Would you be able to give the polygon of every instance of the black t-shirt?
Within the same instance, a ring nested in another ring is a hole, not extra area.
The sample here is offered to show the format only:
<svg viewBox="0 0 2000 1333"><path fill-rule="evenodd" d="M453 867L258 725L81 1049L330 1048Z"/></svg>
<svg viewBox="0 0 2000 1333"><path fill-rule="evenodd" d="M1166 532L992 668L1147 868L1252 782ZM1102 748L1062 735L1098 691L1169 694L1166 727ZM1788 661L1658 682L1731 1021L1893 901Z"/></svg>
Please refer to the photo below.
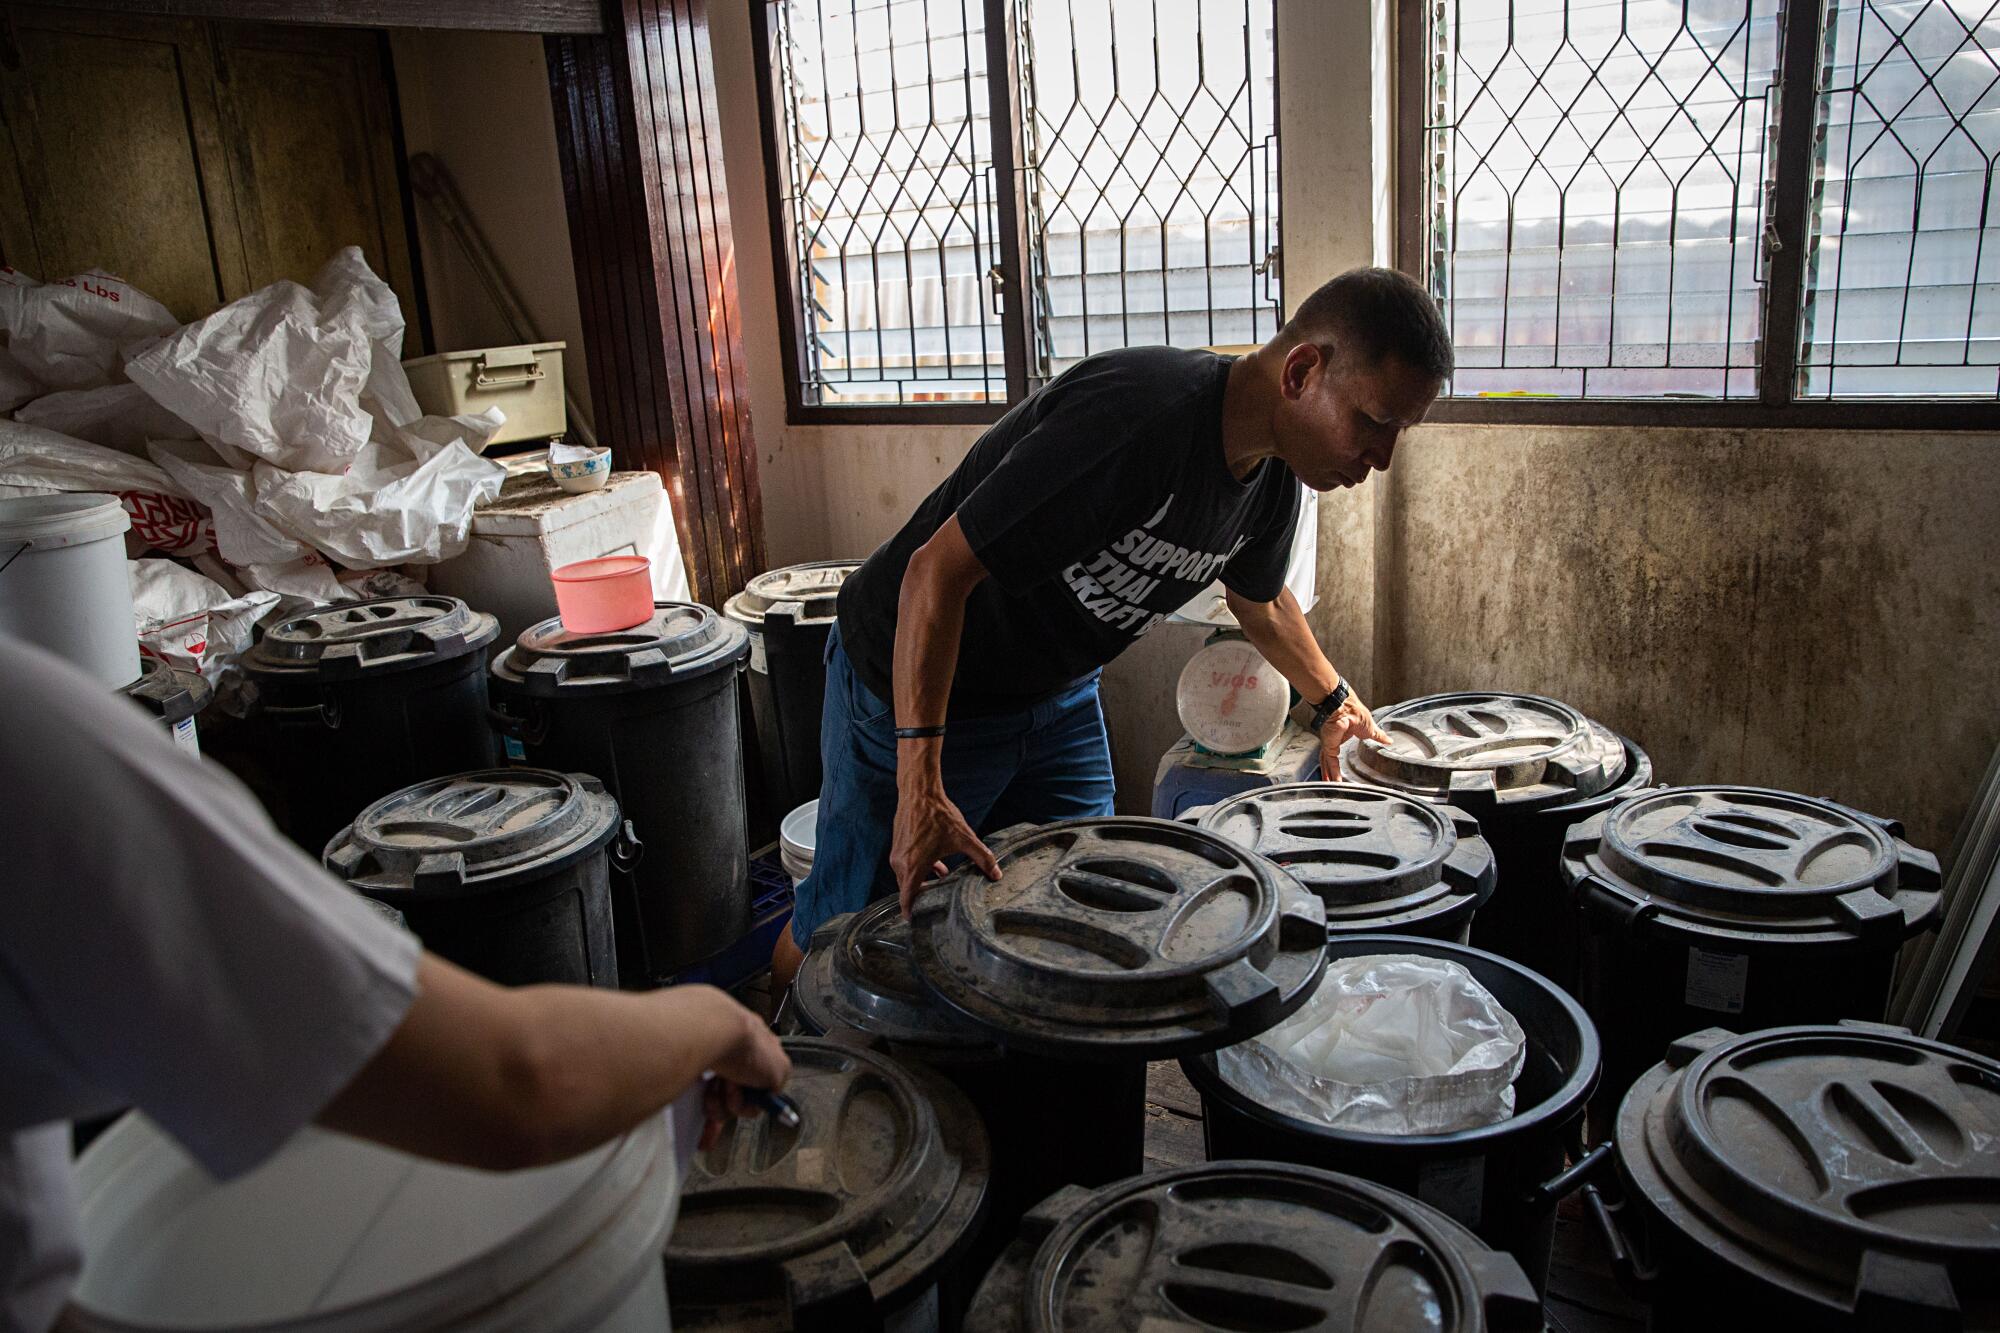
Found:
<svg viewBox="0 0 2000 1333"><path fill-rule="evenodd" d="M1222 413L1230 359L1206 352L1147 346L1110 352L1084 359L1016 406L978 440L952 475L922 502L907 523L845 582L837 599L842 642L862 682L884 699L892 698L892 664L900 586L912 554L955 512L972 551L990 573L969 597L950 706L955 715L1000 711L1045 698L1106 663L1219 576L1230 590L1258 602L1273 600L1282 589L1302 492L1288 466L1266 458L1240 483L1231 475L1222 452Z"/></svg>

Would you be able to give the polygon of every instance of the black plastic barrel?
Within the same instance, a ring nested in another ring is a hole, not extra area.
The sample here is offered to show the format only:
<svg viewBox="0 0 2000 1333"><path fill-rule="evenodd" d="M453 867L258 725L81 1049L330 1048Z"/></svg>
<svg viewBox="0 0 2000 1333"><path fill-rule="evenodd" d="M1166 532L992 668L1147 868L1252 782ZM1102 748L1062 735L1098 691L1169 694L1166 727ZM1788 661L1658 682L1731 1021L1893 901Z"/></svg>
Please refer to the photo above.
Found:
<svg viewBox="0 0 2000 1333"><path fill-rule="evenodd" d="M966 1333L1035 1333L1325 1330L1360 1333L1540 1333L1545 1328L1540 1299L1512 1259L1487 1248L1452 1220L1420 1202L1361 1179L1278 1162L1223 1162L1146 1175L1099 1190L1070 1189L1047 1200L1028 1215L1018 1240L985 1278L965 1322Z"/></svg>
<svg viewBox="0 0 2000 1333"><path fill-rule="evenodd" d="M737 682L749 650L743 627L696 603L658 603L651 620L624 631L572 634L554 617L528 629L493 663L491 684L497 725L523 746L527 762L540 767L593 774L602 780L648 850L635 868L614 879L621 973L628 988L647 988L732 945L750 929L749 870Z"/></svg>
<svg viewBox="0 0 2000 1333"><path fill-rule="evenodd" d="M495 617L473 611L456 598L422 595L336 604L312 609L269 628L242 661L255 693L249 716L267 804L278 827L313 856L369 803L425 778L491 767L499 760L497 741L487 716L487 651L498 634Z"/></svg>
<svg viewBox="0 0 2000 1333"><path fill-rule="evenodd" d="M596 778L528 769L494 769L425 781L373 803L325 849L324 863L359 891L402 914L409 929L433 952L498 983L516 985L550 982L616 987L618 978L609 885L609 857L628 861L638 853L628 835L622 839L618 807Z"/></svg>
<svg viewBox="0 0 2000 1333"><path fill-rule="evenodd" d="M1488 1126L1442 1134L1400 1136L1346 1131L1301 1119L1261 1104L1225 1078L1213 1053L1184 1058L1181 1066L1203 1098L1205 1143L1210 1160L1254 1158L1296 1162L1361 1176L1413 1195L1464 1224L1488 1243L1513 1255L1537 1287L1545 1288L1553 1237L1555 1204L1573 1185L1574 1173L1565 1170L1567 1144L1599 1077L1599 1047L1595 1028L1577 1001L1547 980L1508 960L1466 947L1415 936L1338 936L1328 944L1329 961L1379 954L1414 954L1462 965L1519 1023L1528 1041L1512 1116Z"/></svg>
<svg viewBox="0 0 2000 1333"><path fill-rule="evenodd" d="M159 721L175 744L192 754L200 753L196 718L212 699L212 689L200 673L178 670L154 657L141 657L141 675L119 692L138 704Z"/></svg>
<svg viewBox="0 0 2000 1333"><path fill-rule="evenodd" d="M1277 864L1325 904L1329 934L1409 934L1463 943L1495 885L1494 858L1472 816L1422 799L1354 784L1318 782L1283 785L1241 793L1202 811L1198 824Z"/></svg>
<svg viewBox="0 0 2000 1333"><path fill-rule="evenodd" d="M1379 709L1374 717L1393 739L1388 746L1351 740L1342 750L1343 774L1347 779L1451 805L1473 815L1494 856L1498 882L1471 924L1471 945L1516 961L1573 993L1576 987L1577 923L1561 874L1562 842L1570 828L1654 782L1651 760L1638 745L1558 701L1528 694L1477 692L1426 696Z"/></svg>
<svg viewBox="0 0 2000 1333"><path fill-rule="evenodd" d="M1651 1305L1655 1333L1732 1329L1837 1330L1841 1333L1954 1333L2000 1327L2000 1062L1873 1023L1786 1027L1741 1036L1716 1027L1682 1037L1634 1085L1618 1112L1615 1135L1618 1182L1608 1204L1593 1184L1585 1197L1621 1279Z"/></svg>
<svg viewBox="0 0 2000 1333"><path fill-rule="evenodd" d="M724 605L724 614L744 625L750 634L751 652L747 684L767 798L777 818L818 795L821 783L820 727L825 691L824 657L828 638L836 619L837 594L845 579L860 565L858 561L821 561L788 566L759 575Z"/></svg>
<svg viewBox="0 0 2000 1333"><path fill-rule="evenodd" d="M797 1107L800 1124L789 1129L764 1116L730 1122L716 1145L692 1159L665 1257L674 1328L682 1333L932 1333L956 1328L954 1292L969 1292L962 1257L978 1225L991 1166L980 1116L960 1092L934 1074L871 1049L861 1040L786 1039L793 1074L786 1091Z"/></svg>
<svg viewBox="0 0 2000 1333"><path fill-rule="evenodd" d="M780 1031L816 1037L847 1029L865 1035L900 1060L932 1069L962 1090L986 1120L995 1165L987 1223L970 1262L982 1272L1010 1241L1021 1217L1037 1202L1066 1185L1096 1186L1138 1173L1144 1166L1146 1066L1140 1060L1062 1061L1010 1050L966 1024L925 989L916 972L910 950L910 927L893 896L827 922L814 936L780 1019Z"/></svg>
<svg viewBox="0 0 2000 1333"><path fill-rule="evenodd" d="M1579 996L1599 1027L1606 1053L1606 1075L1592 1110L1593 1127L1607 1124L1625 1091L1680 1035L1719 1024L1737 1030L1884 1017L1897 955L1911 936L1934 927L1942 911L1936 858L1902 841L1900 826L1829 802L1783 792L1744 787L1693 786L1643 792L1571 831L1562 862L1583 925Z"/></svg>

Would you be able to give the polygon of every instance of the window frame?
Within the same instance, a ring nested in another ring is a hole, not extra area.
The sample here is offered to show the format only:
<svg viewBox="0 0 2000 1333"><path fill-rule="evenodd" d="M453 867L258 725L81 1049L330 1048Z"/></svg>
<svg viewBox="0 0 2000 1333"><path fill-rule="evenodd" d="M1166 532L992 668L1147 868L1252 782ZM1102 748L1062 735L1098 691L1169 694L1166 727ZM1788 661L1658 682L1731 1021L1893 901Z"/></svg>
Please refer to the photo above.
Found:
<svg viewBox="0 0 2000 1333"><path fill-rule="evenodd" d="M2000 431L2000 400L1957 398L1796 398L1798 329L1802 306L1819 41L1826 14L1822 0L1785 0L1780 11L1779 116L1769 232L1777 246L1767 252L1757 398L1700 400L1658 397L1612 398L1438 398L1425 419L1433 423L1611 426ZM1396 0L1393 89L1396 113L1393 251L1398 268L1424 281L1424 28L1429 0ZM1804 69L1807 77L1791 79L1787 72Z"/></svg>
<svg viewBox="0 0 2000 1333"><path fill-rule="evenodd" d="M782 127L781 86L771 51L770 0L748 0L776 296L788 425L990 425L1042 384L1041 377L1030 373L1030 351L1036 338L1034 301L1025 281L1029 248L1026 172L1016 164L1022 129L1021 69L1014 57L1021 37L1014 0L978 0L986 15L985 39L991 124L991 173L996 185L997 243L994 268L1001 297L999 329L1005 366L1006 400L985 402L883 403L840 406L805 402L802 371L807 359L794 240L796 229L785 198L788 167ZM1285 5L1273 4L1273 43L1278 41ZM1283 253L1283 205L1275 222L1279 253Z"/></svg>

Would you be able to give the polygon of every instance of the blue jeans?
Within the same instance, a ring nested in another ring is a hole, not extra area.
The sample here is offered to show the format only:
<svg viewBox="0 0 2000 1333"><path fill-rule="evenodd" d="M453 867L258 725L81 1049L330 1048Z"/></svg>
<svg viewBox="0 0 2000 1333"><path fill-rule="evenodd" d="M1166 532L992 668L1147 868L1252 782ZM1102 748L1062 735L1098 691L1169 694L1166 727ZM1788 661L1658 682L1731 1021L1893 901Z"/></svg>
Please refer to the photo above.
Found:
<svg viewBox="0 0 2000 1333"><path fill-rule="evenodd" d="M1024 710L950 722L940 759L946 794L981 835L1013 825L1113 814L1114 781L1096 674L1087 681ZM821 738L823 771L812 872L797 887L791 939L805 950L814 931L835 916L860 909L872 898L896 892L889 861L897 796L893 705L871 692L855 674L835 629L830 636Z"/></svg>

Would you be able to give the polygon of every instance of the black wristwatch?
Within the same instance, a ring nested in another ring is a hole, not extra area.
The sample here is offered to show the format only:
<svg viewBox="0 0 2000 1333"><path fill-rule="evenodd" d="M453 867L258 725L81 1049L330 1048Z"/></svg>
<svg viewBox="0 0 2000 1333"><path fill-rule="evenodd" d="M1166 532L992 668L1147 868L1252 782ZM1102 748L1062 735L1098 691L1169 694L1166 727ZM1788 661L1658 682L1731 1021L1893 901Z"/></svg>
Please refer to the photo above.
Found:
<svg viewBox="0 0 2000 1333"><path fill-rule="evenodd" d="M1314 706L1309 723L1309 729L1315 733L1319 732L1327 720L1351 697L1351 691L1344 679L1335 690Z"/></svg>

